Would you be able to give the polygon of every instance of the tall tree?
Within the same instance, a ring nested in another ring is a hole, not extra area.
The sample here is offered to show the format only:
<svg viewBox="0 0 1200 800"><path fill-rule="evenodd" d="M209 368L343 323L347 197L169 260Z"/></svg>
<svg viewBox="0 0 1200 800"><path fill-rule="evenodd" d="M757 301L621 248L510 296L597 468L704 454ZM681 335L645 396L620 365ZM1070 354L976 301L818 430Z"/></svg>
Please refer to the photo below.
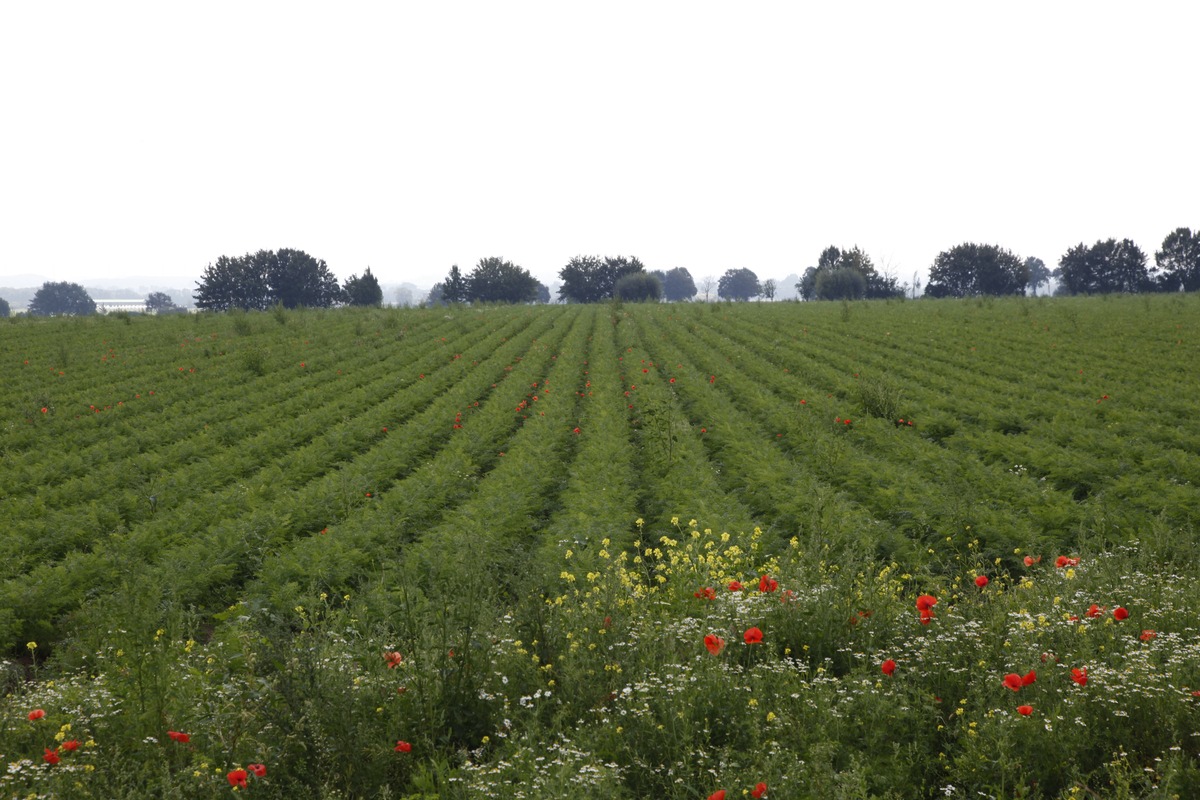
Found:
<svg viewBox="0 0 1200 800"><path fill-rule="evenodd" d="M801 298L806 301L816 299L816 284L818 272L817 267L808 267L805 271L799 282L794 285Z"/></svg>
<svg viewBox="0 0 1200 800"><path fill-rule="evenodd" d="M698 291L703 293L705 302L709 302L711 294L716 287L718 282L714 276L703 276L698 284Z"/></svg>
<svg viewBox="0 0 1200 800"><path fill-rule="evenodd" d="M558 292L561 297L569 302L583 303L600 301L613 297L616 282L625 275L645 271L644 265L635 257L628 258L621 256L601 258L597 256L576 256L560 271L559 276L563 283Z"/></svg>
<svg viewBox="0 0 1200 800"><path fill-rule="evenodd" d="M1038 287L1047 284L1051 278L1051 271L1040 258L1030 256L1024 262L1029 277L1028 278L1027 287L1031 290L1033 295L1036 296Z"/></svg>
<svg viewBox="0 0 1200 800"><path fill-rule="evenodd" d="M11 308L9 302L3 298L0 298L0 318L6 318L10 316L11 312Z"/></svg>
<svg viewBox="0 0 1200 800"><path fill-rule="evenodd" d="M468 296L471 302L490 302L523 303L536 301L538 281L526 270L498 257L483 258L467 278Z"/></svg>
<svg viewBox="0 0 1200 800"><path fill-rule="evenodd" d="M95 314L97 309L95 302L81 285L68 282L46 282L35 294L26 311L32 316L81 315Z"/></svg>
<svg viewBox="0 0 1200 800"><path fill-rule="evenodd" d="M152 292L147 297L145 303L147 311L159 315L184 312L183 308L175 304L171 296L163 292Z"/></svg>
<svg viewBox="0 0 1200 800"><path fill-rule="evenodd" d="M1025 263L1010 251L995 245L980 245L972 243L963 243L939 254L931 267L926 294L936 297L943 296L962 297L980 295L1001 295L1022 294L1029 278Z"/></svg>
<svg viewBox="0 0 1200 800"><path fill-rule="evenodd" d="M277 302L288 308L301 306L328 307L343 301L342 289L324 261L316 259L303 251L282 248L274 252L265 250L239 257L222 256L206 268L195 294L197 308L213 310L228 310L234 308L249 310L264 310Z"/></svg>
<svg viewBox="0 0 1200 800"><path fill-rule="evenodd" d="M446 303L461 303L468 301L468 287L466 279L461 273L458 265L452 265L446 278L442 283L442 300Z"/></svg>
<svg viewBox="0 0 1200 800"><path fill-rule="evenodd" d="M697 294L697 288L694 280L689 270L683 267L675 267L665 273L663 280L663 294L666 300L676 302L689 300Z"/></svg>
<svg viewBox="0 0 1200 800"><path fill-rule="evenodd" d="M572 258L558 273L562 283L559 289L559 296L568 302L581 303L596 302L603 299L602 276L604 265L603 259L597 256L585 256L581 255Z"/></svg>
<svg viewBox="0 0 1200 800"><path fill-rule="evenodd" d="M1147 259L1143 251L1131 240L1125 239L1119 242L1112 238L1100 241L1089 247L1081 243L1069 250L1060 260L1057 275L1062 283L1061 289L1070 294L1127 292L1131 293L1150 290L1153 286L1147 267Z"/></svg>
<svg viewBox="0 0 1200 800"><path fill-rule="evenodd" d="M345 282L343 288L343 294L348 304L354 306L382 306L383 300L383 291L377 279L371 272L370 267L366 267L362 278L352 274Z"/></svg>
<svg viewBox="0 0 1200 800"><path fill-rule="evenodd" d="M775 279L767 279L761 283L761 295L769 301L774 299L776 293L777 285Z"/></svg>
<svg viewBox="0 0 1200 800"><path fill-rule="evenodd" d="M269 307L272 301L265 273L265 263L248 254L241 257L231 257L223 255L205 268L194 295L196 308L223 312L236 308L247 310L264 310ZM262 255L267 251L258 251Z"/></svg>
<svg viewBox="0 0 1200 800"><path fill-rule="evenodd" d="M1194 291L1200 289L1200 228L1194 234L1189 228L1181 227L1166 236L1162 244L1162 249L1155 252L1155 259L1158 285L1165 291Z"/></svg>
<svg viewBox="0 0 1200 800"><path fill-rule="evenodd" d="M718 293L721 298L745 301L757 296L761 293L761 288L756 274L747 268L727 270L718 281Z"/></svg>
<svg viewBox="0 0 1200 800"><path fill-rule="evenodd" d="M284 248L268 255L266 274L268 285L275 300L287 308L305 307L330 307L342 301L343 295L337 280L323 260L318 260L303 251Z"/></svg>
<svg viewBox="0 0 1200 800"><path fill-rule="evenodd" d="M614 289L614 297L623 301L644 302L656 302L662 299L663 291L662 281L654 274L642 271L627 273L617 280Z"/></svg>
<svg viewBox="0 0 1200 800"><path fill-rule="evenodd" d="M842 250L833 245L823 250L818 259L817 267L811 273L807 272L797 287L804 299L816 298L829 300L866 298L881 299L903 295L903 291L894 277L882 275L877 271L870 257L857 246L847 250ZM842 272L847 270L856 273L862 280L844 274L834 277L834 273Z"/></svg>

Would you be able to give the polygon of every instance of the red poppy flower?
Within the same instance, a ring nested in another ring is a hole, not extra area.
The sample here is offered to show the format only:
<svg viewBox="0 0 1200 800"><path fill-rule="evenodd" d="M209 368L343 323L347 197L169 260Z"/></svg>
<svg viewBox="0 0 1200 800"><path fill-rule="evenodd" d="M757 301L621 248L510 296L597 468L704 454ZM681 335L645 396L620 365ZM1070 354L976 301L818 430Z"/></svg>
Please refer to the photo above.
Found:
<svg viewBox="0 0 1200 800"><path fill-rule="evenodd" d="M575 435L579 435L581 433L581 429L579 427L574 427L573 432Z"/></svg>
<svg viewBox="0 0 1200 800"><path fill-rule="evenodd" d="M1017 707L1017 712L1023 716L1030 716L1033 712L1033 707L1030 705L1022 705Z"/></svg>
<svg viewBox="0 0 1200 800"><path fill-rule="evenodd" d="M227 780L232 787L239 788L247 788L247 782L248 774L246 770L242 769L237 769L230 771L227 775Z"/></svg>
<svg viewBox="0 0 1200 800"><path fill-rule="evenodd" d="M755 786L750 795L756 800L760 800L767 792L767 784L764 782L758 782Z"/></svg>
<svg viewBox="0 0 1200 800"><path fill-rule="evenodd" d="M1157 633L1153 630L1143 630L1139 637L1141 641L1149 641L1157 637Z"/></svg>
<svg viewBox="0 0 1200 800"><path fill-rule="evenodd" d="M982 589L988 585L989 581L988 577L985 575L980 575L976 577L975 582L976 586Z"/></svg>
<svg viewBox="0 0 1200 800"><path fill-rule="evenodd" d="M728 590L732 592L737 592L743 590L743 584L736 580L732 580L728 585Z"/></svg>
<svg viewBox="0 0 1200 800"><path fill-rule="evenodd" d="M1023 684L1022 677L1018 674L1014 673L1010 673L1005 675L1002 682L1005 687L1015 692L1021 688Z"/></svg>
<svg viewBox="0 0 1200 800"><path fill-rule="evenodd" d="M267 769L264 764L258 763L247 764L247 769L257 777L262 778L266 776Z"/></svg>
<svg viewBox="0 0 1200 800"><path fill-rule="evenodd" d="M39 720L45 717L45 711L42 709L34 709L33 711L29 712L28 717L29 721L34 721Z"/></svg>
<svg viewBox="0 0 1200 800"><path fill-rule="evenodd" d="M48 411L47 407L42 407L41 409L41 413L45 414L49 412Z"/></svg>
<svg viewBox="0 0 1200 800"><path fill-rule="evenodd" d="M1036 671L1031 670L1021 678L1021 685L1026 686L1031 684L1035 682L1037 678Z"/></svg>
<svg viewBox="0 0 1200 800"><path fill-rule="evenodd" d="M716 596L715 591L712 587L704 587L694 593L694 597L701 599L714 600Z"/></svg>
<svg viewBox="0 0 1200 800"><path fill-rule="evenodd" d="M79 749L80 744L78 740L73 739L65 741L61 744L62 749L73 752Z"/></svg>
<svg viewBox="0 0 1200 800"><path fill-rule="evenodd" d="M757 644L763 642L763 632L757 627L752 627L744 632L744 640L746 644Z"/></svg>
<svg viewBox="0 0 1200 800"><path fill-rule="evenodd" d="M1056 558L1055 564L1056 568L1072 567L1079 564L1079 558L1072 558L1060 555L1060 556Z"/></svg>
<svg viewBox="0 0 1200 800"><path fill-rule="evenodd" d="M399 666L403 662L403 657L401 653L397 651L386 651L383 655L389 669L393 669Z"/></svg>
<svg viewBox="0 0 1200 800"><path fill-rule="evenodd" d="M1113 618L1119 621L1127 619L1129 617L1129 613L1127 609L1119 606L1113 609Z"/></svg>
<svg viewBox="0 0 1200 800"><path fill-rule="evenodd" d="M399 740L394 748L395 752L408 753L412 751L412 745L406 741Z"/></svg>
<svg viewBox="0 0 1200 800"><path fill-rule="evenodd" d="M764 593L777 591L778 586L778 582L767 575L761 575L759 586L759 591Z"/></svg>
<svg viewBox="0 0 1200 800"><path fill-rule="evenodd" d="M881 671L886 675L890 677L894 675L897 666L895 661L892 659L887 659L881 663Z"/></svg>
<svg viewBox="0 0 1200 800"><path fill-rule="evenodd" d="M1072 668L1071 673L1071 679L1080 686L1086 686L1088 679L1087 667L1083 668Z"/></svg>
<svg viewBox="0 0 1200 800"><path fill-rule="evenodd" d="M1091 604L1085 613L1088 618L1096 618L1102 616L1105 610L1104 608L1100 607L1096 604Z"/></svg>
<svg viewBox="0 0 1200 800"><path fill-rule="evenodd" d="M721 637L711 634L705 636L704 643L707 650L714 656L719 654L723 649L725 642Z"/></svg>
<svg viewBox="0 0 1200 800"><path fill-rule="evenodd" d="M707 800L726 800L726 790L718 790L709 796Z"/></svg>
<svg viewBox="0 0 1200 800"><path fill-rule="evenodd" d="M922 625L927 625L936 615L931 608L938 603L937 598L931 595L924 594L917 597L916 606L920 613L920 620Z"/></svg>
<svg viewBox="0 0 1200 800"><path fill-rule="evenodd" d="M176 742L185 744L190 742L190 736L186 733L174 731L168 731L168 735L170 739Z"/></svg>
<svg viewBox="0 0 1200 800"><path fill-rule="evenodd" d="M1031 567L1036 561L1030 556L1024 556L1023 562L1027 567Z"/></svg>
<svg viewBox="0 0 1200 800"><path fill-rule="evenodd" d="M61 759L56 749L44 748L44 754L43 758L46 763L51 765L59 763Z"/></svg>

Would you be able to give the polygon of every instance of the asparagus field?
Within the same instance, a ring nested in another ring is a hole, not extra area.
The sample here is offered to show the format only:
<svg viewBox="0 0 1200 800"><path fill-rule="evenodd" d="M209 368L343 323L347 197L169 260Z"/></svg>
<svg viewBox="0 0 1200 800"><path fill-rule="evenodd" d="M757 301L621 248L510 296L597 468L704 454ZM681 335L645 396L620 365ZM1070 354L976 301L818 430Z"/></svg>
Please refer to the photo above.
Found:
<svg viewBox="0 0 1200 800"><path fill-rule="evenodd" d="M0 797L89 798L542 798L1116 798L1200 796L1200 296L1179 295L951 301L452 307L8 320L0 326L0 665L5 697L0 703Z"/></svg>

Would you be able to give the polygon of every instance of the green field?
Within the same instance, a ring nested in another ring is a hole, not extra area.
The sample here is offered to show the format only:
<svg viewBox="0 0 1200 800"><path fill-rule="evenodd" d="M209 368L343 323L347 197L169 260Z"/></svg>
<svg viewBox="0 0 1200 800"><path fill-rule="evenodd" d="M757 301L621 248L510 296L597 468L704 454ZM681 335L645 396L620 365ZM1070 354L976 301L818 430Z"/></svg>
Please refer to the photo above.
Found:
<svg viewBox="0 0 1200 800"><path fill-rule="evenodd" d="M20 320L0 326L0 643L6 696L0 714L0 797L225 798L250 764L244 795L275 798L707 798L723 789L732 797L1200 797L1200 296L1157 296L953 301L376 309Z"/></svg>

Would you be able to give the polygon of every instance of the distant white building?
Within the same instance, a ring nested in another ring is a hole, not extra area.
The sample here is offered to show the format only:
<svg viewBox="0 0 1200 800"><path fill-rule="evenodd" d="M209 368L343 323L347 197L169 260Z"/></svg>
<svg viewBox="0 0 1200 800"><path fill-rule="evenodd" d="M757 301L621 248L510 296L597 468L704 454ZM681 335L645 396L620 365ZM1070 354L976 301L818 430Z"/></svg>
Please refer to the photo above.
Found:
<svg viewBox="0 0 1200 800"><path fill-rule="evenodd" d="M145 299L133 298L131 299L99 299L94 301L98 312L103 314L120 311L146 313L146 303Z"/></svg>

